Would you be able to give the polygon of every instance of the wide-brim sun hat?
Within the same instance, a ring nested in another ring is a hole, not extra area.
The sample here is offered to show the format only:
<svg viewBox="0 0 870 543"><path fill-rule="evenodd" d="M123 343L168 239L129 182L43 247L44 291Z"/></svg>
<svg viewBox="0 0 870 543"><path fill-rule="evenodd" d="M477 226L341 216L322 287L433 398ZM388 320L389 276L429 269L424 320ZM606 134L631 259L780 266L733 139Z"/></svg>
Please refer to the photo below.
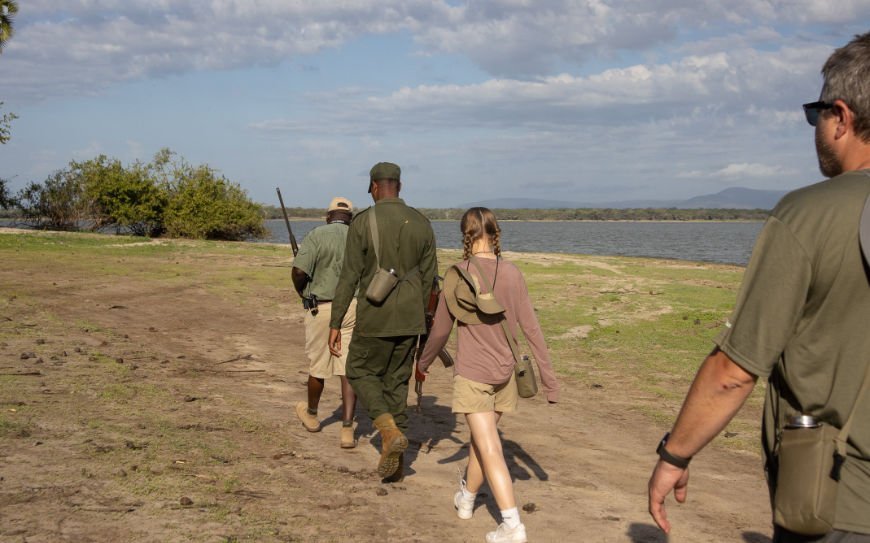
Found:
<svg viewBox="0 0 870 543"><path fill-rule="evenodd" d="M459 321L466 324L490 324L499 322L505 309L495 298L492 292L482 292L478 279L468 271L457 265L453 265L446 271L444 279L444 293L446 302L451 314Z"/></svg>

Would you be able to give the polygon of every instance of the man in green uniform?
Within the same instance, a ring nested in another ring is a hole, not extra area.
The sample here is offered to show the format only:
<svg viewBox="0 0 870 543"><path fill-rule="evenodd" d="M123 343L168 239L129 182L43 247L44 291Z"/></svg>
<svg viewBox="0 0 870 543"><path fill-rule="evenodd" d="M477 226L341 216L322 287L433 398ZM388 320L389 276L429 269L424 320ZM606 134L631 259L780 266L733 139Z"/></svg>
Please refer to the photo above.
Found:
<svg viewBox="0 0 870 543"><path fill-rule="evenodd" d="M295 257L291 274L295 289L302 299L305 310L305 348L310 362L307 386L307 402L298 402L295 407L298 418L309 432L320 432L321 425L317 412L326 379L336 375L340 377L342 397L342 424L340 444L343 449L355 447L353 423L356 396L346 377L346 356L333 356L327 345L331 312L331 301L334 297L343 262L348 228L352 217L352 203L345 198L337 197L331 201L327 211L326 224L313 229L306 235L298 253ZM340 324L342 335L349 339L355 323L355 301Z"/></svg>
<svg viewBox="0 0 870 543"><path fill-rule="evenodd" d="M870 32L835 51L822 68L824 82L819 101L803 105L808 123L815 127L816 148L822 174L830 179L790 193L779 202L758 238L733 313L695 378L672 431L663 438L658 449L660 458L649 482L649 511L664 532L671 530L663 502L672 489L678 503L686 500L689 460L724 428L751 392L758 376L768 379L763 425L763 446L772 498L777 492L778 442L786 418L803 414L839 429L857 405L839 481L832 532L819 536L798 535L775 524L774 543L822 541L849 543L870 542L870 398L858 399L870 356L870 286L859 243L859 221L870 190Z"/></svg>
<svg viewBox="0 0 870 543"><path fill-rule="evenodd" d="M340 329L343 317L355 295L358 291L356 322L348 350L347 377L366 409L382 439L382 451L378 464L378 474L387 481L397 481L402 479L404 452L408 445L406 435L408 420L406 412L408 388L418 336L426 332L425 310L437 268L435 237L428 219L398 197L401 187L399 166L382 161L371 168L369 190L376 205L357 214L349 228L344 263L333 301L329 340L329 348L334 356L339 356L342 348ZM391 271L399 282L381 303L368 301L366 293L378 268ZM375 223L378 241L375 247L371 230Z"/></svg>

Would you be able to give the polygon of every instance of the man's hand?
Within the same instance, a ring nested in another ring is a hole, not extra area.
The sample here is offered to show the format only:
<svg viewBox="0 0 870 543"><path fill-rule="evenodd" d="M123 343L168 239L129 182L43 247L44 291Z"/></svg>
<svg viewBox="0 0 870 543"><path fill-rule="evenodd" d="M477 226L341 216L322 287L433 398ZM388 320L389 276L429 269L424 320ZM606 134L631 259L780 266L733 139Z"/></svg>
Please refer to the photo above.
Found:
<svg viewBox="0 0 870 543"><path fill-rule="evenodd" d="M330 329L328 343L328 347L330 352L332 356L337 357L341 357L341 333L339 329Z"/></svg>
<svg viewBox="0 0 870 543"><path fill-rule="evenodd" d="M666 533L670 532L671 526L668 520L664 504L666 496L673 490L676 501L683 504L687 498L687 488L689 476L688 468L681 469L659 460L654 469L648 485L649 512L660 529Z"/></svg>
<svg viewBox="0 0 870 543"><path fill-rule="evenodd" d="M419 382L422 382L426 380L427 372L421 371L419 365L419 361L415 366L415 380Z"/></svg>

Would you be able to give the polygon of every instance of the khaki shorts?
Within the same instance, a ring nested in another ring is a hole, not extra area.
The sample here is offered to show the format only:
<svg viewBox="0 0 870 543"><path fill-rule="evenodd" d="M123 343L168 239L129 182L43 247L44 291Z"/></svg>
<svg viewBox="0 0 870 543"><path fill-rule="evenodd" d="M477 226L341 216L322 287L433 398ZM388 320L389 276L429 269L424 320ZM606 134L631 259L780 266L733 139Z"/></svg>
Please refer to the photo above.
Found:
<svg viewBox="0 0 870 543"><path fill-rule="evenodd" d="M459 375L454 375L453 386L452 413L475 413L492 411L499 412L512 412L516 410L518 401L518 396L515 378L512 372L510 380L503 384L493 385L475 382Z"/></svg>
<svg viewBox="0 0 870 543"><path fill-rule="evenodd" d="M310 311L306 311L304 319L305 327L305 351L310 361L309 372L310 376L321 379L327 379L333 376L342 376L346 373L345 369L348 349L356 319L356 300L354 299L349 306L342 323L341 336L341 344L342 356L338 358L332 356L328 350L329 327L331 315L331 302L319 303L317 315L312 315Z"/></svg>

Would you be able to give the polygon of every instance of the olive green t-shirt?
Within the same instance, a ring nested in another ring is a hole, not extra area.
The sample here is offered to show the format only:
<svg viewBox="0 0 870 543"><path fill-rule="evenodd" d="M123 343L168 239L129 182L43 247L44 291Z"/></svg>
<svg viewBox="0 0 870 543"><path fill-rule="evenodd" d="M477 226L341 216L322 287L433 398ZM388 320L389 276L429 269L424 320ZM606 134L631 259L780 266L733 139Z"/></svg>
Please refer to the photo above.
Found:
<svg viewBox="0 0 870 543"><path fill-rule="evenodd" d="M293 262L293 266L306 273L311 279L306 288L306 295L314 295L321 300L332 300L342 267L348 229L348 225L340 222L332 222L315 228L306 235Z"/></svg>
<svg viewBox="0 0 870 543"><path fill-rule="evenodd" d="M365 296L367 288L378 267L378 261L373 247L369 224L371 207L362 211L355 216L349 228L342 271L333 301L330 328L340 329L343 317L358 288L355 334L365 337L386 337L416 335L426 333L425 310L437 268L435 237L429 220L414 208L408 206L399 198L380 199L375 205L379 242L380 267L393 270L401 280L383 303L377 306L370 303Z"/></svg>
<svg viewBox="0 0 870 543"><path fill-rule="evenodd" d="M870 170L851 172L787 194L773 211L759 235L742 284L735 309L716 341L722 351L749 373L769 379L764 411L763 448L769 461L775 445L776 431L787 417L802 412L841 428L855 403L870 356L870 288L859 243L858 227L865 200L870 192ZM844 466L839 489L835 529L870 534L870 398L864 398L858 408L849 438L848 459Z"/></svg>

